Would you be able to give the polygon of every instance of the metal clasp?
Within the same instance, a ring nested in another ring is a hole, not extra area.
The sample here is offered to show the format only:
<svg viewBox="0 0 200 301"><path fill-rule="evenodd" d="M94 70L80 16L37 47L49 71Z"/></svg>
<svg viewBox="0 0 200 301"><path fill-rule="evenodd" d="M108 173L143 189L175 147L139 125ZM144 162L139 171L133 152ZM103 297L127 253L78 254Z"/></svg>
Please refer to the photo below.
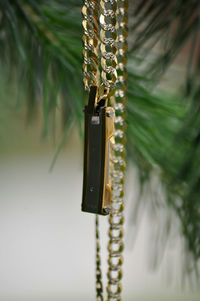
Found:
<svg viewBox="0 0 200 301"><path fill-rule="evenodd" d="M87 104L84 109L85 117L85 134L84 157L83 193L82 204L82 211L98 214L105 215L109 213L111 209L111 188L109 172L109 158L110 140L114 132L114 109L110 107L107 107L108 99L108 90L103 88L104 87L91 86L89 96L88 106Z"/></svg>

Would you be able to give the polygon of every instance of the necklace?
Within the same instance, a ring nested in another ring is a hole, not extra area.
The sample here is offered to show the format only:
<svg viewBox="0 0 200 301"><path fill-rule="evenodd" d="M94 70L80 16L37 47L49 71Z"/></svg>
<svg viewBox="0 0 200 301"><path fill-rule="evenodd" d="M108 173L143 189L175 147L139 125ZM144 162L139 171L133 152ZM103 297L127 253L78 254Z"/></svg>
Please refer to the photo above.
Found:
<svg viewBox="0 0 200 301"><path fill-rule="evenodd" d="M100 253L99 226L98 214L104 215L108 215L109 225L108 237L109 235L108 248L107 295L106 300L121 300L121 291L122 267L123 259L122 254L124 246L123 241L124 180L125 172L125 120L126 90L126 80L127 74L126 70L127 54L128 17L127 12L128 0L85 0L82 10L83 18L83 42L84 46L83 51L83 80L85 88L89 93L89 101L84 110L85 114L85 138L83 191L82 210L88 212L96 214L96 300L103 300L103 291L101 267Z"/></svg>

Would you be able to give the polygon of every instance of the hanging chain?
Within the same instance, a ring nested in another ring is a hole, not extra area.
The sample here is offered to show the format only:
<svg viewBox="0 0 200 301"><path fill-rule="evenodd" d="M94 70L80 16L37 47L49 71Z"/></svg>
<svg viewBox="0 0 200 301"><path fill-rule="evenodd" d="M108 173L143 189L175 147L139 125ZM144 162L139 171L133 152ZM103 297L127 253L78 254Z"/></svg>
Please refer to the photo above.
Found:
<svg viewBox="0 0 200 301"><path fill-rule="evenodd" d="M98 0L85 0L82 10L83 19L82 24L84 32L83 35L83 82L86 90L90 90L89 89L91 85L99 86L99 28L98 15L99 7Z"/></svg>
<svg viewBox="0 0 200 301"><path fill-rule="evenodd" d="M102 82L105 86L105 87L109 88L112 95L112 90L115 86L117 78L117 72L116 68L117 66L117 62L116 51L117 53L116 42L117 35L116 28L116 18L117 2L114 0L100 0L100 37L101 45L100 43L101 61L101 69L102 67L101 76Z"/></svg>
<svg viewBox="0 0 200 301"><path fill-rule="evenodd" d="M108 250L109 254L108 259L108 270L107 275L108 279L107 292L108 296L107 300L113 300L120 301L122 288L121 284L122 274L122 268L123 258L122 253L124 248L123 239L123 229L124 217L123 213L124 207L124 189L125 165L125 157L126 153L125 148L125 116L126 94L126 81L127 73L126 69L127 57L127 37L128 33L127 20L128 22L127 10L128 0L118 0L117 3L117 60L117 80L115 94L112 100L113 105L115 109L115 129L114 133L115 141L113 145L112 156L113 167L112 172L112 209L109 218L109 237Z"/></svg>
<svg viewBox="0 0 200 301"><path fill-rule="evenodd" d="M99 219L97 214L96 216L95 222L96 238L96 300L99 301L103 301L103 293L102 276L101 266L100 249L100 245L99 228Z"/></svg>
<svg viewBox="0 0 200 301"><path fill-rule="evenodd" d="M112 189L112 209L109 217L108 270L107 275L108 279L107 290L107 300L121 301L121 291L122 267L123 259L122 252L124 248L123 239L123 228L124 218L123 214L124 206L124 189L125 163L125 120L126 90L126 80L127 74L126 70L127 56L127 41L128 29L127 25L128 19L127 12L128 0L85 0L82 11L83 15L83 27L84 31L83 38L84 47L83 52L83 80L86 90L89 90L91 85L102 86L109 88L110 101L115 110L115 127L113 143L111 143L111 167ZM96 300L103 300L103 294L102 277L100 257L100 247L98 217L96 215Z"/></svg>

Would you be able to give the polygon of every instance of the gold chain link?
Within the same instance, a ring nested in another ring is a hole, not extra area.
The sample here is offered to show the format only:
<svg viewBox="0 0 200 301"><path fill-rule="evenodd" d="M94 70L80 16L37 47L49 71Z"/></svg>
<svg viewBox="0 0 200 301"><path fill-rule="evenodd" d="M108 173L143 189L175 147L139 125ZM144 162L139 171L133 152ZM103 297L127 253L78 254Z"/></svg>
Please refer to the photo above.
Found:
<svg viewBox="0 0 200 301"><path fill-rule="evenodd" d="M90 86L94 85L99 86L102 84L109 89L110 101L115 110L115 125L114 138L111 147L111 156L112 204L112 208L109 217L108 269L107 276L108 280L107 289L107 296L106 300L120 301L122 288L121 282L123 258L122 253L124 248L123 239L123 229L124 217L123 213L124 207L124 189L125 165L125 158L126 154L125 147L125 127L126 85L127 70L126 72L127 54L128 16L127 12L128 4L128 0L85 0L82 11L83 15L83 26L84 30L83 39L84 46L83 55L84 59L83 68L83 80L86 90L89 90ZM96 300L103 300L103 292L100 256L99 225L98 218L96 215Z"/></svg>

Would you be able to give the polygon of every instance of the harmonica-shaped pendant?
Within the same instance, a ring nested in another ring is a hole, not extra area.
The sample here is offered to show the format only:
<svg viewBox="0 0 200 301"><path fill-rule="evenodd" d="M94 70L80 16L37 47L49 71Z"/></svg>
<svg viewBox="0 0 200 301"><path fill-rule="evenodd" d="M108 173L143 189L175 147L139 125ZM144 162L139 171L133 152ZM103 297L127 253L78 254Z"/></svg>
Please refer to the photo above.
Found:
<svg viewBox="0 0 200 301"><path fill-rule="evenodd" d="M99 89L95 86L90 87L89 101L84 110L85 116L85 135L84 158L83 192L82 205L82 211L98 214L105 215L109 214L111 207L111 186L109 182L109 160L110 140L114 132L114 109L107 106L108 97L105 93L102 97L99 94Z"/></svg>

